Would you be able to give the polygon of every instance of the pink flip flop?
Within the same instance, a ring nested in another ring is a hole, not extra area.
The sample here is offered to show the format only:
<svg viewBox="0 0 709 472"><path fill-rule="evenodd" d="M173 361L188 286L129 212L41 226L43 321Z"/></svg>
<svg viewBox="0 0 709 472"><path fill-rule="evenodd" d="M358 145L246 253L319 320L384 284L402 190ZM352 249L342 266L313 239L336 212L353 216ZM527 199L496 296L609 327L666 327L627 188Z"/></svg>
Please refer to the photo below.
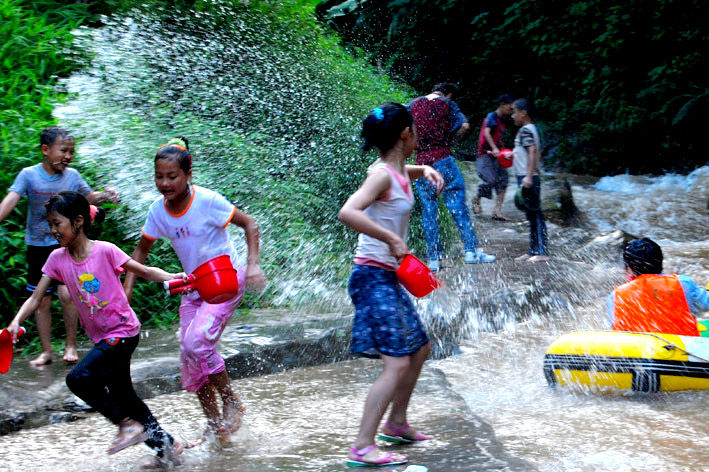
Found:
<svg viewBox="0 0 709 472"><path fill-rule="evenodd" d="M404 457L404 460L394 460L394 453L388 452L374 462L366 462L361 460L365 455L378 448L374 444L358 450L354 447L350 447L350 454L356 457L358 459L352 459L348 458L346 465L352 467L379 467L404 464L408 462L408 458Z"/></svg>
<svg viewBox="0 0 709 472"><path fill-rule="evenodd" d="M384 426L392 431L394 435L389 435L381 433L377 436L380 440L393 443L402 443L406 444L416 442L423 441L431 439L431 437L417 431L414 438L406 438L402 435L411 427L408 423L400 427L395 426L388 421L387 421Z"/></svg>

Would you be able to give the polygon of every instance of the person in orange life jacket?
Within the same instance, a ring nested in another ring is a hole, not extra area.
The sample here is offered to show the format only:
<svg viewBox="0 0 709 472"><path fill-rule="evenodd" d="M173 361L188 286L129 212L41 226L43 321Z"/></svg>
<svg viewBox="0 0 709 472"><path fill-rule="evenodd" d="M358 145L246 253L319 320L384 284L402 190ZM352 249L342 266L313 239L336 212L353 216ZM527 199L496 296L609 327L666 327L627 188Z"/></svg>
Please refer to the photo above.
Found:
<svg viewBox="0 0 709 472"><path fill-rule="evenodd" d="M702 310L709 310L709 292L699 286L689 276L674 274L666 275L662 273L663 254L660 246L649 238L641 238L629 242L624 249L623 256L628 282L617 287L607 298L607 309L612 330L642 332L652 332L692 336L700 336L695 316Z"/></svg>

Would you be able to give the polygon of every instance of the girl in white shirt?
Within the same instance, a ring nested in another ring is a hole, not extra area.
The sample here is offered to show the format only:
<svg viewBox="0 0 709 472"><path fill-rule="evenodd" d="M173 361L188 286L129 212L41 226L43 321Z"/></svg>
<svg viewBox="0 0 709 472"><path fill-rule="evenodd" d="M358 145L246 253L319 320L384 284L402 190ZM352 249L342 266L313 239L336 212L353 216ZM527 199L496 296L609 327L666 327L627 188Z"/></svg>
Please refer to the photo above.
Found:
<svg viewBox="0 0 709 472"><path fill-rule="evenodd" d="M235 298L224 303L210 304L200 298L196 292L183 296L180 308L180 333L182 384L186 390L196 392L207 419L207 433L216 435L223 442L240 427L245 409L240 399L232 390L223 359L216 350L216 345L226 325L241 299L245 286L249 288L261 288L266 280L258 263L259 249L259 233L256 221L238 209L217 192L191 185L192 159L186 138L180 137L171 140L158 150L155 159L155 183L162 196L155 200L150 208L139 243L133 254L133 259L144 262L155 240L165 236L170 240L186 273L192 273L197 266L218 255L229 254L235 264L235 253L226 227L231 223L244 229L248 251L246 270L237 266L240 290ZM130 298L135 277L128 273L124 285ZM217 393L222 401L222 412L217 401Z"/></svg>

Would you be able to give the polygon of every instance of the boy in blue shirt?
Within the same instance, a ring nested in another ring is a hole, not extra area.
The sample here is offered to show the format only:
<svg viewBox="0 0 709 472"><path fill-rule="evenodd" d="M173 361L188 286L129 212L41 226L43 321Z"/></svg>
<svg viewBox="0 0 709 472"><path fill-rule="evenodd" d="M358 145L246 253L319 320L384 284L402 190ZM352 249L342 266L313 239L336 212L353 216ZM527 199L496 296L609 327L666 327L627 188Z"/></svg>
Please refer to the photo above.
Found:
<svg viewBox="0 0 709 472"><path fill-rule="evenodd" d="M43 158L41 163L23 169L18 175L0 204L0 222L5 219L24 195L29 199L25 241L27 245L27 290L33 293L42 275L41 270L50 253L59 246L49 230L44 204L52 196L63 190L72 190L81 193L92 204L108 201L117 202L118 196L116 190L109 188L102 192L96 192L92 190L77 171L68 167L74 158L75 141L68 131L58 127L48 127L40 135L40 142ZM67 333L65 353L63 359L67 362L78 362L76 335L77 331L77 311L64 284L51 289L42 299L40 306L35 313L37 328L42 348L40 355L29 363L36 366L44 365L52 362L51 327L51 293L56 289L63 311L65 326Z"/></svg>

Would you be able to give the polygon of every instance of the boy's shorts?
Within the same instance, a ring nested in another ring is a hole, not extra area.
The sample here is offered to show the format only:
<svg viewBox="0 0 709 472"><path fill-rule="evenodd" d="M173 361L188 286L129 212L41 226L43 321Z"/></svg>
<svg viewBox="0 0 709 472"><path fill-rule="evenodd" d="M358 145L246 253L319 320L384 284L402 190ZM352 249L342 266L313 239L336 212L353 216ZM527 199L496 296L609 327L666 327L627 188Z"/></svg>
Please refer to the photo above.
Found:
<svg viewBox="0 0 709 472"><path fill-rule="evenodd" d="M27 282L26 287L29 292L34 292L43 274L42 269L52 251L60 247L59 245L45 246L34 246L28 245L26 255L28 270L26 280ZM56 291L57 281L53 281L46 293L48 295Z"/></svg>

